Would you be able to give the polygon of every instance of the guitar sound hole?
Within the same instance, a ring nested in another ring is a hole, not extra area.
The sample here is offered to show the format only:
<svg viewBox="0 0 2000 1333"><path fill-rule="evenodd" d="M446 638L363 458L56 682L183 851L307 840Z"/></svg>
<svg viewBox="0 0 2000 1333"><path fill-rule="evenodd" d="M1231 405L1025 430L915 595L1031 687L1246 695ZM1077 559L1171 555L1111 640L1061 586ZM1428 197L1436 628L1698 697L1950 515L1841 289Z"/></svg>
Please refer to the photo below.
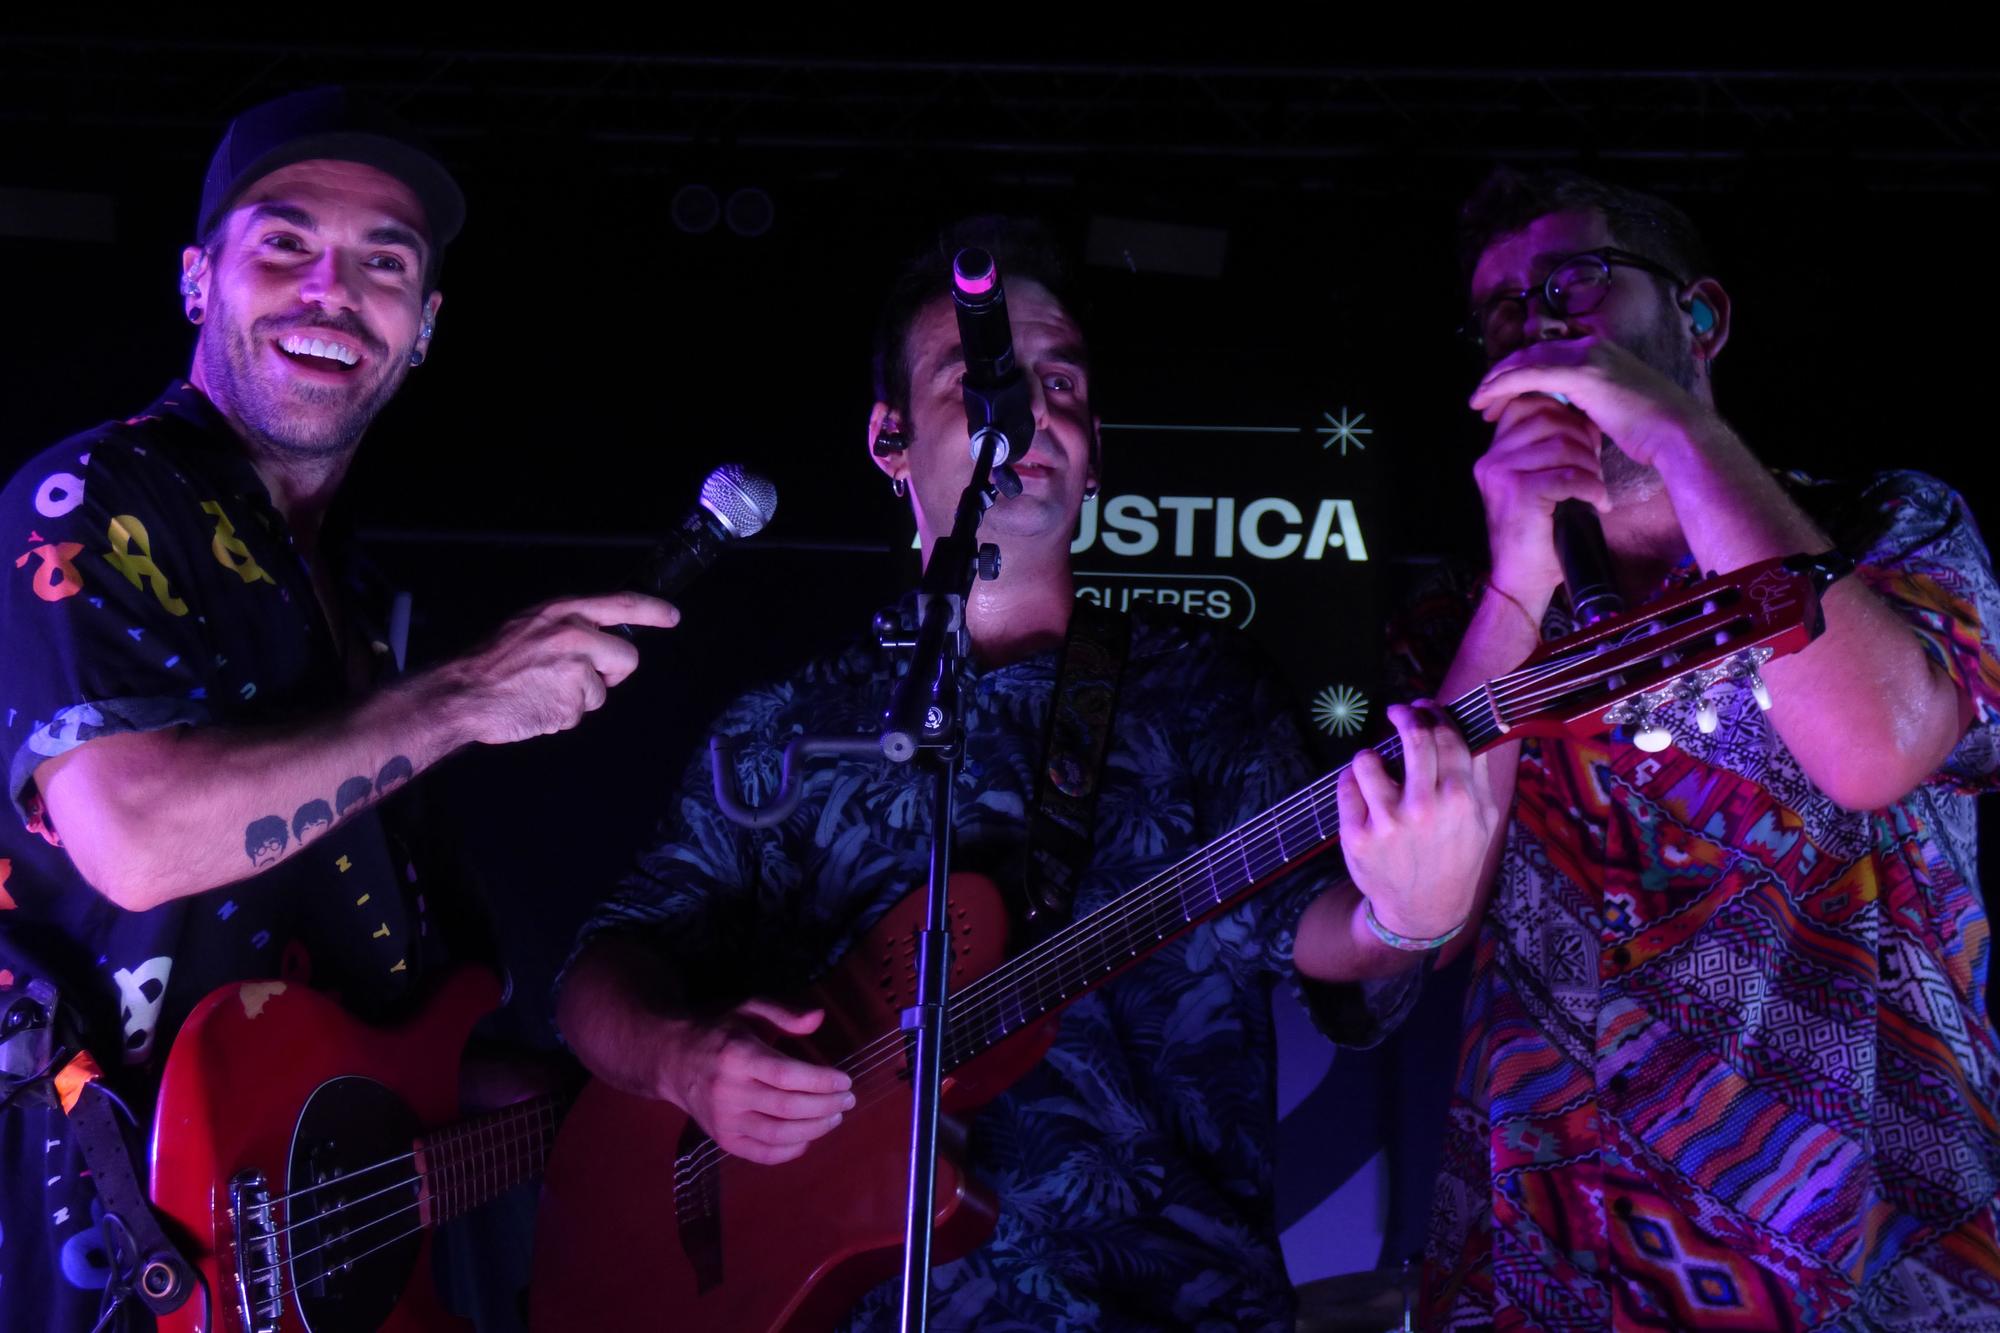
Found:
<svg viewBox="0 0 2000 1333"><path fill-rule="evenodd" d="M415 1163L409 1156L418 1122L397 1096L374 1080L343 1076L320 1086L305 1105L295 1127L287 1186L290 1191L312 1190L289 1205L289 1264L300 1314L309 1333L368 1333L385 1323L409 1283L422 1245Z"/></svg>

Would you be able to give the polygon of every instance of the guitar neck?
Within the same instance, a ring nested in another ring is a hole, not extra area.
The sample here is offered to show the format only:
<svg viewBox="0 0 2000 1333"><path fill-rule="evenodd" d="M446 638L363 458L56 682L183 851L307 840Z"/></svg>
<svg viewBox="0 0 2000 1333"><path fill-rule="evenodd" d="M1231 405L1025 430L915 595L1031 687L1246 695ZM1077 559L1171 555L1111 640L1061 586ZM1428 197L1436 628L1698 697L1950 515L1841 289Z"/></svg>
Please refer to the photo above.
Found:
<svg viewBox="0 0 2000 1333"><path fill-rule="evenodd" d="M432 1226L460 1215L543 1173L567 1099L555 1096L543 1096L460 1122L423 1136L417 1144L425 1192L430 1201L428 1220Z"/></svg>
<svg viewBox="0 0 2000 1333"><path fill-rule="evenodd" d="M1339 838L1336 786L1351 763L1305 787L1086 917L1075 922L952 997L948 1010L944 1062L951 1069L1135 964L1200 923L1232 907L1297 866L1332 847ZM1490 686L1481 686L1444 710L1476 751L1503 740L1505 728ZM1402 757L1401 739L1394 737L1372 748L1395 770Z"/></svg>
<svg viewBox="0 0 2000 1333"><path fill-rule="evenodd" d="M1773 654L1801 649L1819 631L1818 588L1840 574L1825 561L1797 557L1767 561L1672 592L1627 616L1601 622L1540 648L1522 667L1481 685L1444 709L1475 754L1520 734L1601 733L1607 725L1645 727L1640 745L1667 743L1660 722L1673 709L1694 706L1714 687L1748 684L1761 693L1756 667ZM1339 837L1336 788L1345 768L1323 777L953 995L947 1013L944 1064L956 1067L1079 996L1332 846ZM1394 770L1401 764L1401 740L1393 738L1373 748Z"/></svg>

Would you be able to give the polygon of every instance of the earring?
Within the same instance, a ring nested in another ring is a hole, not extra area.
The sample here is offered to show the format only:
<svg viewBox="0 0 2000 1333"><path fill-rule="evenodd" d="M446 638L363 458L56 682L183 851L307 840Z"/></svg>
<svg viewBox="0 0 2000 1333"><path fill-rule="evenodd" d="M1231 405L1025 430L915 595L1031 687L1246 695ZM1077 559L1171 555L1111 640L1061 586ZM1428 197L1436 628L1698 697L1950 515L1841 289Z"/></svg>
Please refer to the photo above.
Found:
<svg viewBox="0 0 2000 1333"><path fill-rule="evenodd" d="M434 338L435 329L433 321L425 316L420 326L419 343L425 343ZM420 346L414 347L410 355L410 365L414 368L422 365L426 358L426 351Z"/></svg>
<svg viewBox="0 0 2000 1333"><path fill-rule="evenodd" d="M204 312L202 306L196 305L188 308L186 314L190 323L197 325L201 324Z"/></svg>
<svg viewBox="0 0 2000 1333"><path fill-rule="evenodd" d="M908 483L906 477L898 476L891 479L892 494L899 500L907 498L908 494Z"/></svg>
<svg viewBox="0 0 2000 1333"><path fill-rule="evenodd" d="M1093 481L1086 484L1082 497L1085 502L1095 501L1100 493L1100 487L1097 482Z"/></svg>

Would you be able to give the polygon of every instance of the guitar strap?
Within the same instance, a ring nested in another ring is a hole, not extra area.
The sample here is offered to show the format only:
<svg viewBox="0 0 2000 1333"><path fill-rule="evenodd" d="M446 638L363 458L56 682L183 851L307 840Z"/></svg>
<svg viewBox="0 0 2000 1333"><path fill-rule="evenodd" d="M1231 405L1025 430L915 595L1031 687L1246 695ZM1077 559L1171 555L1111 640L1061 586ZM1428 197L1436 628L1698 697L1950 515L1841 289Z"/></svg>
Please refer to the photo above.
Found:
<svg viewBox="0 0 2000 1333"><path fill-rule="evenodd" d="M1094 816L1131 637L1130 616L1078 599L1072 615L1050 705L1043 755L1027 820L1027 854L1024 865L1023 903L1026 919L1039 930L1059 927L1070 918L1077 888L1094 850Z"/></svg>
<svg viewBox="0 0 2000 1333"><path fill-rule="evenodd" d="M90 1053L70 1037L54 986L38 978L29 982L0 1015L0 1108L18 1099L63 1110L71 1137L84 1159L104 1211L100 1224L108 1249L113 1282L126 1289L115 1293L114 1307L129 1292L157 1316L179 1309L199 1287L197 1272L164 1233L138 1181L128 1143L117 1115L124 1107L101 1082L101 1070Z"/></svg>

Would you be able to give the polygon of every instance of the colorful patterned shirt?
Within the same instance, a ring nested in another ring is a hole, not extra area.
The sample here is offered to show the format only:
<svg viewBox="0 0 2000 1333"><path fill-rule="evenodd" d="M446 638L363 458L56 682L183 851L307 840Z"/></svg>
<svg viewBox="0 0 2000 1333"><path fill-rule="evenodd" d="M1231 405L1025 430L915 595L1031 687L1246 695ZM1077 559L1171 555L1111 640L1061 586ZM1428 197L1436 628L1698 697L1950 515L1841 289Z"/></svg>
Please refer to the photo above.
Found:
<svg viewBox="0 0 2000 1333"><path fill-rule="evenodd" d="M1432 1327L1567 1330L1614 1328L2000 1330L2000 1253L1994 1214L2000 1183L2000 1048L1986 1010L1989 932L1976 881L1972 793L1994 786L2000 758L2000 663L1986 627L2000 622L2000 594L1978 531L1960 498L1930 477L1891 472L1862 485L1799 484L1797 495L1976 706L1978 719L1938 773L1902 800L1877 811L1845 811L1813 786L1746 691L1715 695L1721 725L1708 736L1682 717L1664 754L1601 743L1525 742L1503 863L1480 937L1433 1218L1426 1288Z"/></svg>
<svg viewBox="0 0 2000 1333"><path fill-rule="evenodd" d="M1076 1333L1086 1330L1290 1330L1294 1311L1274 1223L1275 1056L1270 1003L1273 984L1291 977L1293 926L1324 878L1301 873L1166 947L1064 1012L1054 1048L1033 1072L971 1120L970 1162L1000 1198L997 1234L987 1246L933 1271L933 1329ZM704 753L692 768L665 837L584 931L641 930L698 1003L791 993L838 961L886 909L926 881L929 789L910 769L881 760L814 764L804 772L805 801L777 830L752 833L725 820L712 800ZM1096 815L1095 852L1081 881L1074 911L1083 916L1303 785L1311 773L1293 712L1244 639L1193 620L1151 612L1136 619ZM952 867L1018 885L1025 856L1023 827L1058 667L1055 651L965 678L970 743L959 786ZM797 734L877 731L887 692L872 644L831 657L730 707L715 730L749 743L741 766L749 799L767 798L777 785L779 748ZM887 1330L897 1325L899 1279L871 1292L844 1327Z"/></svg>
<svg viewBox="0 0 2000 1333"><path fill-rule="evenodd" d="M79 1017L90 1049L145 1131L165 1056L182 1021L204 994L227 981L280 976L337 991L348 1008L371 1018L393 1014L414 994L433 946L414 872L382 806L334 822L351 804L402 782L409 766L360 775L297 809L274 810L244 831L243 881L137 913L119 909L78 875L45 817L33 776L41 762L98 737L173 727L294 722L348 698L350 677L330 635L307 569L228 424L192 385L177 382L142 415L74 437L29 461L0 494L0 520L13 544L0 586L0 755L18 820L0 820L0 1007L36 978L52 982ZM107 1271L94 1194L59 1113L19 1102L0 1114L0 1331L91 1328ZM277 851L308 840L313 845L259 875Z"/></svg>

